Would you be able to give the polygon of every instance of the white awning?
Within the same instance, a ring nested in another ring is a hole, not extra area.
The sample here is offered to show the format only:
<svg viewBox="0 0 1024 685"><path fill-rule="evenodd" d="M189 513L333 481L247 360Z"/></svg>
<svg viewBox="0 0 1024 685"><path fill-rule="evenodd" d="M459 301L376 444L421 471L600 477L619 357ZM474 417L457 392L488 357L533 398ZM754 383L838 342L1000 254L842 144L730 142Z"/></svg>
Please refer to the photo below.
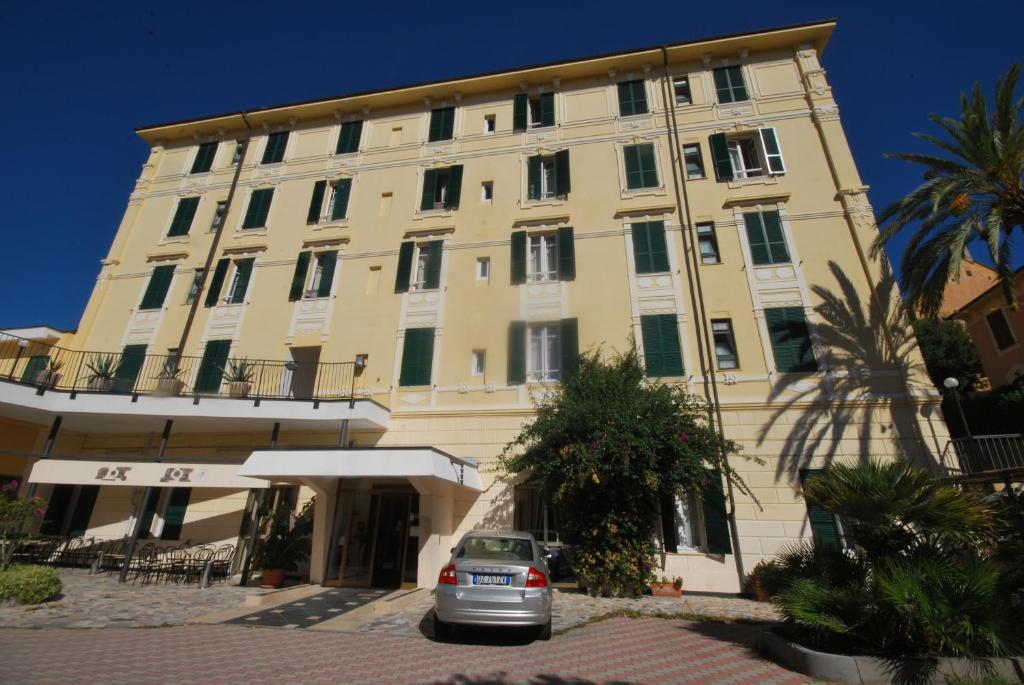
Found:
<svg viewBox="0 0 1024 685"><path fill-rule="evenodd" d="M426 478L441 481L478 492L482 490L481 480L475 462L458 458L431 447L393 448L384 447L359 449L255 450L239 470L239 475L273 480L339 478Z"/></svg>
<svg viewBox="0 0 1024 685"><path fill-rule="evenodd" d="M240 464L228 464L112 461L95 461L47 458L35 462L28 482L42 483L115 486L137 486L245 489L270 487L267 481L239 475Z"/></svg>

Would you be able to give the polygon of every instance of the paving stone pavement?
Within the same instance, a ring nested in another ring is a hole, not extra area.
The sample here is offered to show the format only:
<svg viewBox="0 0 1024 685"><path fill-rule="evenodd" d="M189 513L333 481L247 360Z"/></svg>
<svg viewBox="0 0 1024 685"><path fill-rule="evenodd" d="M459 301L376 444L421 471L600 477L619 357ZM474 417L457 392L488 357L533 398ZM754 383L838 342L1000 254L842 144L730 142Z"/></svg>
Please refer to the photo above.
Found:
<svg viewBox="0 0 1024 685"><path fill-rule="evenodd" d="M565 630L581 624L595 617L617 611L630 610L645 615L668 614L683 614L733 620L770 622L780 619L772 605L740 598L685 595L681 598L645 597L636 599L592 597L580 592L562 591L555 589L552 614L554 631ZM407 636L422 634L432 635L431 616L434 596L427 596L415 604L403 610L380 617L362 626L359 632L370 633L384 633Z"/></svg>
<svg viewBox="0 0 1024 685"><path fill-rule="evenodd" d="M138 685L170 685L180 683L231 685L269 683L314 685L388 683L456 683L460 685L585 685L595 683L720 683L786 685L809 682L807 678L759 658L750 647L763 626L645 618L637 619L618 618L588 625L545 642L531 641L520 633L475 631L462 643L446 643L384 635L257 629L233 625L195 625L157 629L61 630L0 629L0 683L23 685L106 685L123 682Z"/></svg>
<svg viewBox="0 0 1024 685"><path fill-rule="evenodd" d="M374 601L388 594L388 590L344 588L331 588L314 595L261 610L225 622L234 624L264 627L295 628L305 628L334 619L351 611Z"/></svg>
<svg viewBox="0 0 1024 685"><path fill-rule="evenodd" d="M0 606L0 627L27 628L50 627L85 628L144 627L183 625L209 613L241 606L246 595L267 592L256 587L244 588L225 583L216 583L205 589L199 589L197 585L157 584L141 585L119 584L115 575L106 574L88 575L86 569L58 569L63 586L63 598L33 606Z"/></svg>

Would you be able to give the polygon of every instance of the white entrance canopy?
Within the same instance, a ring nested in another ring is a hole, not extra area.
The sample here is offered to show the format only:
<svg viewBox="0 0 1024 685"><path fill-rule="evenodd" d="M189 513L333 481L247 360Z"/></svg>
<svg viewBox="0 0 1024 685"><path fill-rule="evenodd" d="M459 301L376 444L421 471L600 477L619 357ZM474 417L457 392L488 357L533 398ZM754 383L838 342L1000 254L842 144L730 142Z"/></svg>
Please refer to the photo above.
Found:
<svg viewBox="0 0 1024 685"><path fill-rule="evenodd" d="M270 487L267 481L239 475L240 464L228 464L112 461L96 461L46 458L34 463L28 482L55 484L173 487L244 489Z"/></svg>
<svg viewBox="0 0 1024 685"><path fill-rule="evenodd" d="M272 480L304 480L332 478L426 478L478 492L482 490L481 479L474 461L458 458L431 447L386 447L354 449L255 450L239 470L239 475Z"/></svg>

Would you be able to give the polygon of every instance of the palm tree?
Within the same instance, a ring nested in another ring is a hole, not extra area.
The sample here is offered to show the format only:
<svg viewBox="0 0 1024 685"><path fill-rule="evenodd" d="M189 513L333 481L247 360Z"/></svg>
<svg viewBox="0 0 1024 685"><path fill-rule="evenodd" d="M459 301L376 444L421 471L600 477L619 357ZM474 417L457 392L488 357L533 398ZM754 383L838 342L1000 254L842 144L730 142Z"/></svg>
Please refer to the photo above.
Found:
<svg viewBox="0 0 1024 685"><path fill-rule="evenodd" d="M909 194L886 208L878 217L882 230L872 249L874 256L910 223L920 222L905 250L901 262L902 281L909 305L926 316L934 316L941 307L945 283L959 277L960 264L972 239L985 240L996 268L1007 303L1014 307L1012 238L1015 231L1024 232L1024 126L1021 119L1024 99L1013 101L1021 66L1017 63L998 81L995 92L995 108L990 117L986 100L979 83L974 84L970 97L961 93L961 119L930 115L930 120L942 128L950 139L924 134L913 134L951 156L906 153L885 155L925 166L924 182Z"/></svg>

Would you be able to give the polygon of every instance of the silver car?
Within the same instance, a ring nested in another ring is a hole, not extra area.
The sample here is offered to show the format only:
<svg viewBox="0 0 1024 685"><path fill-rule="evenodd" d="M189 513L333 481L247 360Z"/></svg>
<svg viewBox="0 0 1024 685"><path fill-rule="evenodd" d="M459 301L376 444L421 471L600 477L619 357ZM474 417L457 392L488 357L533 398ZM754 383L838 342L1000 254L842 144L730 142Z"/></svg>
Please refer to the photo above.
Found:
<svg viewBox="0 0 1024 685"><path fill-rule="evenodd" d="M549 571L541 550L531 534L523 532L473 531L465 535L453 549L450 561L440 573L435 596L434 633L439 638L451 637L454 624L500 626L539 626L538 639L547 640L551 637L551 618L552 594Z"/></svg>

